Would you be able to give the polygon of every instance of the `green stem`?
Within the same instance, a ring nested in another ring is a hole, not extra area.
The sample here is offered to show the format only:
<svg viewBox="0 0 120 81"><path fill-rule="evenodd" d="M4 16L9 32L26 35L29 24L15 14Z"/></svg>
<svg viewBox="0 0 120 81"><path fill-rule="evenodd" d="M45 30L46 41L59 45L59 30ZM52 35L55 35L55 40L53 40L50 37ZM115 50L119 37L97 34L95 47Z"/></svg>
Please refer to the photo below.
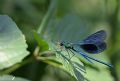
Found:
<svg viewBox="0 0 120 81"><path fill-rule="evenodd" d="M37 32L41 34L43 34L45 30L46 29L49 22L52 17L54 16L56 8L56 1L58 0L51 0L51 3L45 16L42 21L40 26L39 27Z"/></svg>
<svg viewBox="0 0 120 81"><path fill-rule="evenodd" d="M32 62L34 59L35 58L31 57L29 58L24 61L20 63L16 64L13 66L0 72L0 75L10 74L10 73L23 66L27 64Z"/></svg>
<svg viewBox="0 0 120 81"><path fill-rule="evenodd" d="M118 36L118 32L120 32L119 27L119 20L118 19L120 7L120 0L116 0L116 7L115 11L112 16L111 16L109 20L111 20L109 22L111 26L111 34L112 32L111 37L111 42L110 40L111 44L111 48L109 52L108 50L108 54L110 54L111 62L114 66L116 65L117 57L119 53L116 53L120 50L118 48L117 50L119 43L120 42L116 39L118 39L117 34ZM117 67L113 68L111 72L114 77L115 81L119 81L119 78L117 74L116 68Z"/></svg>

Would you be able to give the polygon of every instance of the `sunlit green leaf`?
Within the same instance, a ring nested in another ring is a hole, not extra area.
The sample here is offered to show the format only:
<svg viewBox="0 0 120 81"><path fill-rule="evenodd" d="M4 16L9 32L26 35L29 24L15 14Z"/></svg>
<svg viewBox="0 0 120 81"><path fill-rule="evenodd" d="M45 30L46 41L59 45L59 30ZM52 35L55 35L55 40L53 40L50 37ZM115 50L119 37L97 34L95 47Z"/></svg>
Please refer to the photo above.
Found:
<svg viewBox="0 0 120 81"><path fill-rule="evenodd" d="M85 72L85 68L82 62L75 56L70 59L67 51L64 50L60 51L59 50L57 46L54 46L54 44L52 45L51 43L50 48L50 49L56 51L55 54L56 52L56 60L62 63L62 66L59 67L64 70L70 74L79 81L83 81L84 80L84 76L83 75ZM71 54L73 53L69 52L70 55L73 55Z"/></svg>
<svg viewBox="0 0 120 81"><path fill-rule="evenodd" d="M25 79L18 77L17 77L10 75L2 75L4 76L0 76L0 81L31 81L29 80Z"/></svg>
<svg viewBox="0 0 120 81"><path fill-rule="evenodd" d="M104 69L98 71L92 68L86 67L87 74L85 75L88 80L93 81L97 80L98 81L114 81L114 80L110 74L110 72L108 70ZM97 76L97 77L96 78L96 76Z"/></svg>
<svg viewBox="0 0 120 81"><path fill-rule="evenodd" d="M48 43L43 39L42 40L42 36L41 38L40 35L35 31L33 31L34 36L39 46L40 50L40 52L41 52L45 51L49 49Z"/></svg>
<svg viewBox="0 0 120 81"><path fill-rule="evenodd" d="M22 61L24 57L25 58L28 54L28 51L26 50L27 46L25 38L21 31L19 30L17 26L12 20L12 19L5 15L1 16L0 17L0 69L6 68L12 66L12 65Z"/></svg>

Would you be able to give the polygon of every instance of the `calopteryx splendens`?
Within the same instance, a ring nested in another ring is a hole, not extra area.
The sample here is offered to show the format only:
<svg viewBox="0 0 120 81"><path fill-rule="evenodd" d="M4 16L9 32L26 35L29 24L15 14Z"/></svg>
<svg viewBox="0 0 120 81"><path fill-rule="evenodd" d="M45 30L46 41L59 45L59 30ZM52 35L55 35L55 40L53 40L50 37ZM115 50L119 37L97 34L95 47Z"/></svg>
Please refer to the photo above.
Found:
<svg viewBox="0 0 120 81"><path fill-rule="evenodd" d="M97 62L101 63L110 67L114 67L113 66L109 64L99 60L92 57L88 56L89 55L84 52L86 52L90 54L97 54L103 52L106 48L106 44L104 40L106 39L106 32L103 30L101 30L89 36L85 39L82 41L75 43L61 42L60 45L61 46L65 47L66 50L70 50L72 53L73 51L79 53L81 55L87 60L92 63L91 59L92 60L93 60ZM81 51L82 48L83 51Z"/></svg>

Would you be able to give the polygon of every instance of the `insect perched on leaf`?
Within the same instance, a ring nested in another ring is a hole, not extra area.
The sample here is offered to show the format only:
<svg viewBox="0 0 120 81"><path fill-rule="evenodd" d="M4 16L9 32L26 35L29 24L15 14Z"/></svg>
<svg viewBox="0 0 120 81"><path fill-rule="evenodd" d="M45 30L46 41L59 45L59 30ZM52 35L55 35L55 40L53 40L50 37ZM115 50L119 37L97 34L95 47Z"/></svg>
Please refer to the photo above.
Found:
<svg viewBox="0 0 120 81"><path fill-rule="evenodd" d="M101 30L89 36L85 39L82 41L75 43L61 42L60 45L61 46L65 48L67 50L71 51L72 53L76 52L83 56L85 59L92 63L91 59L92 60L93 60L97 62L101 63L110 67L111 67L113 66L102 61L96 59L89 56L87 56L89 55L84 53L86 52L90 54L97 54L103 52L106 48L106 44L104 40L105 40L106 36L106 32L103 30ZM84 51L81 51L82 50Z"/></svg>

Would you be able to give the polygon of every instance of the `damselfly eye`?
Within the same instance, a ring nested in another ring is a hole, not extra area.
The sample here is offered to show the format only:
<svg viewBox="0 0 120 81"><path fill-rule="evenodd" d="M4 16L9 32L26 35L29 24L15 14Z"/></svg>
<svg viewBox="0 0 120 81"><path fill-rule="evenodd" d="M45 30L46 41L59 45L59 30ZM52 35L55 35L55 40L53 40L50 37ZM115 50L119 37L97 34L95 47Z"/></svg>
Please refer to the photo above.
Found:
<svg viewBox="0 0 120 81"><path fill-rule="evenodd" d="M60 46L63 46L65 44L61 43L60 42Z"/></svg>

